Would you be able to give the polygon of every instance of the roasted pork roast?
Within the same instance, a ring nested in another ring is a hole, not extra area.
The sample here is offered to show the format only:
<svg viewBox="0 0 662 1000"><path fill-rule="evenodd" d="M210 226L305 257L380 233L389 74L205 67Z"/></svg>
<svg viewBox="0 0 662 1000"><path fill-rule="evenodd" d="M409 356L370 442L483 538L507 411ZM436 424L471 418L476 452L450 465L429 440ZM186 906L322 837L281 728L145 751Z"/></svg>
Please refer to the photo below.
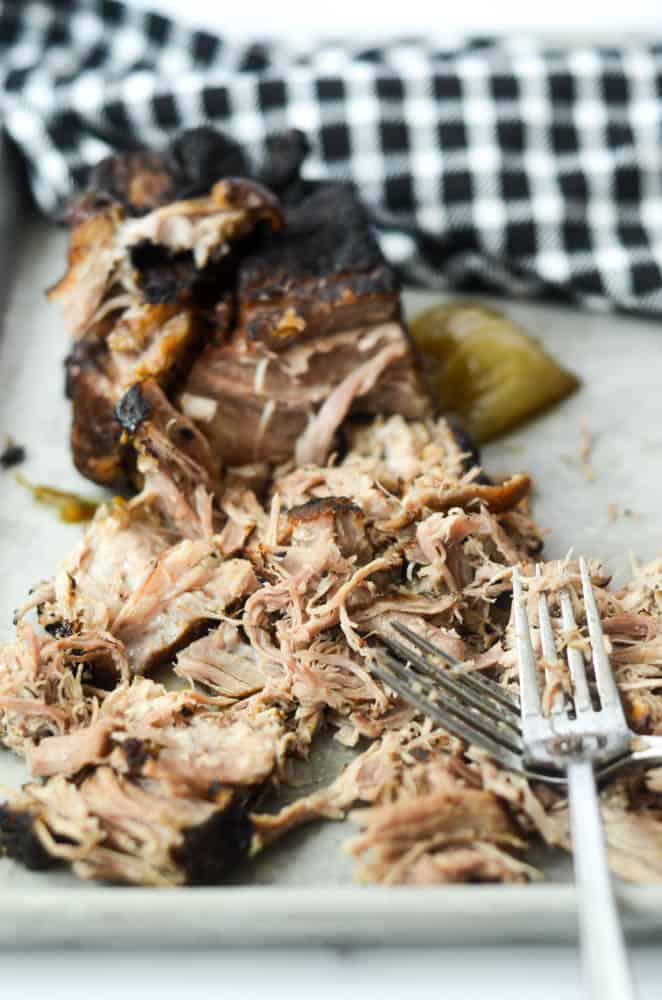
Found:
<svg viewBox="0 0 662 1000"><path fill-rule="evenodd" d="M153 379L182 414L196 423L221 465L243 465L250 462L280 463L296 454L298 461L323 461L336 441L336 434L346 416L396 412L415 419L427 415L430 406L409 336L402 322L398 281L378 249L365 212L350 185L301 182L298 172L306 148L299 133L287 134L271 147L268 161L258 173L273 186L225 175L227 170L251 171L239 149L210 130L185 132L165 153L127 153L104 162L92 177L92 188L73 207L68 273L49 293L60 305L75 341L67 362L67 388L73 404L72 449L77 467L86 477L125 490L140 480L135 451L115 410L126 392L145 379Z"/></svg>

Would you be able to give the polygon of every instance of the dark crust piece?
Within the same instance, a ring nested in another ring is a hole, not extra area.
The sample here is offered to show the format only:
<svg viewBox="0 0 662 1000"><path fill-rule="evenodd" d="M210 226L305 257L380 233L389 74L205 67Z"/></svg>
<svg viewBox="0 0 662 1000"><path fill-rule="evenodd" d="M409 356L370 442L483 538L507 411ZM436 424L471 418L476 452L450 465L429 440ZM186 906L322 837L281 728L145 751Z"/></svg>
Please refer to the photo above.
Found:
<svg viewBox="0 0 662 1000"><path fill-rule="evenodd" d="M199 276L191 253L187 251L175 254L169 252L166 248L145 240L134 245L130 250L130 259L136 273L136 281L146 302L153 304L173 302L190 292L194 287Z"/></svg>
<svg viewBox="0 0 662 1000"><path fill-rule="evenodd" d="M131 435L135 434L140 425L150 417L152 410L149 402L142 392L140 383L136 383L128 390L115 406L115 414L120 426Z"/></svg>
<svg viewBox="0 0 662 1000"><path fill-rule="evenodd" d="M171 201L194 197L205 193L221 177L238 176L257 179L278 194L291 199L300 193L299 171L310 146L301 130L291 129L276 136L267 143L267 155L261 169L256 171L249 162L241 147L226 134L204 126L180 132L164 150L136 149L116 154L100 161L90 174L87 191L72 201L67 212L67 222L74 226L110 202L120 203L131 216L140 216Z"/></svg>
<svg viewBox="0 0 662 1000"><path fill-rule="evenodd" d="M120 745L125 758L129 776L136 777L140 775L145 764L155 753L147 741L133 737L127 737Z"/></svg>
<svg viewBox="0 0 662 1000"><path fill-rule="evenodd" d="M480 450L469 431L459 418L451 414L446 414L445 419L452 431L458 446L466 456L464 460L464 465L466 472L481 465ZM480 474L477 477L475 481L483 485L491 485L492 481L488 475L481 470Z"/></svg>
<svg viewBox="0 0 662 1000"><path fill-rule="evenodd" d="M310 150L310 145L304 133L296 129L291 129L272 138L267 144L267 156L259 176L260 182L277 193L282 198L288 201L298 200L301 196L300 170L304 160Z"/></svg>
<svg viewBox="0 0 662 1000"><path fill-rule="evenodd" d="M300 202L285 207L285 225L282 232L268 232L263 227L239 268L239 325L241 334L251 341L263 342L272 347L285 347L302 337L373 324L399 318L399 284L394 271L384 259L372 234L368 218L352 186L347 184L320 184ZM287 321L293 314L298 322Z"/></svg>
<svg viewBox="0 0 662 1000"><path fill-rule="evenodd" d="M43 870L54 867L60 863L58 859L49 855L34 831L34 816L29 812L13 812L7 806L0 804L0 852L10 858L33 870Z"/></svg>
<svg viewBox="0 0 662 1000"><path fill-rule="evenodd" d="M173 139L166 153L166 160L175 179L175 197L179 199L191 197L206 191L221 177L250 177L252 174L248 160L239 144L230 138L227 134L206 126L201 126L183 132Z"/></svg>
<svg viewBox="0 0 662 1000"><path fill-rule="evenodd" d="M173 858L185 871L187 885L217 885L244 860L248 853L253 833L253 827L245 807L235 798L226 808L218 811L203 823L185 830L183 844L172 852Z"/></svg>
<svg viewBox="0 0 662 1000"><path fill-rule="evenodd" d="M363 512L361 508L347 497L329 496L331 497L316 498L289 509L288 518L296 522L311 522L329 514L347 513L362 516Z"/></svg>
<svg viewBox="0 0 662 1000"><path fill-rule="evenodd" d="M369 220L352 184L327 183L318 185L296 206L290 206L286 214L286 238L270 232L265 233L257 248L259 252L245 263L241 276L241 290L247 290L256 282L274 296L288 291L303 277L324 277L329 274L359 273L369 275L375 270L379 271L379 291L396 291L399 287L393 271L386 263L371 233Z"/></svg>
<svg viewBox="0 0 662 1000"><path fill-rule="evenodd" d="M153 304L192 300L199 309L212 308L221 297L229 298L233 297L236 278L237 262L235 254L228 254L217 260L211 260L202 270L196 267L193 255L190 251L171 253L166 248L145 240L134 245L130 251L131 263L135 269L136 281L146 302Z"/></svg>
<svg viewBox="0 0 662 1000"><path fill-rule="evenodd" d="M43 625L45 631L55 638L61 638L68 637L74 634L74 629L71 622L61 620L57 621L48 622Z"/></svg>
<svg viewBox="0 0 662 1000"><path fill-rule="evenodd" d="M183 843L172 852L173 860L183 869L188 885L216 885L236 869L248 854L253 834L253 827L245 807L234 798L227 806L221 807L204 822L183 831ZM32 870L44 870L62 865L62 860L49 855L34 831L34 817L29 811L14 811L0 804L0 849L3 854Z"/></svg>
<svg viewBox="0 0 662 1000"><path fill-rule="evenodd" d="M122 429L116 418L110 383L104 373L104 362L108 353L107 345L94 333L89 333L75 343L65 362L67 395L72 399L73 407L71 437L72 453L76 467L81 474L98 483L122 489L128 486L130 457L127 447L122 442Z"/></svg>
<svg viewBox="0 0 662 1000"><path fill-rule="evenodd" d="M137 150L105 158L95 167L90 176L89 189L102 203L104 199L120 202L130 215L139 216L170 202L203 194L222 176L248 176L248 165L240 146L225 134L204 126L180 133L164 151Z"/></svg>
<svg viewBox="0 0 662 1000"><path fill-rule="evenodd" d="M73 400L71 440L72 452L76 468L86 477L100 484L119 490L131 489L135 476L135 453L124 433L134 434L140 425L149 415L149 406L137 383L116 401L116 389L107 373L111 365L110 351L104 340L93 331L75 342L65 362L67 395ZM192 336L181 356L173 364L170 370L160 375L159 382L166 387L183 380L194 360L198 346L213 336L223 338L232 313L230 297L226 294L213 311L196 315Z"/></svg>
<svg viewBox="0 0 662 1000"><path fill-rule="evenodd" d="M6 469L22 463L26 457L26 451L23 446L13 443L9 443L0 454L0 466Z"/></svg>

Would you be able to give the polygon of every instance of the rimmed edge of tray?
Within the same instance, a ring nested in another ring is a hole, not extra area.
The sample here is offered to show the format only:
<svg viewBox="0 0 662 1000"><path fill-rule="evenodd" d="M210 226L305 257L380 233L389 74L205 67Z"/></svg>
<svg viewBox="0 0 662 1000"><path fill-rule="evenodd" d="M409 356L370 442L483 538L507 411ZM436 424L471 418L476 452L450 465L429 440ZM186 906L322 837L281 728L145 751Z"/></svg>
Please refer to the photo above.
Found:
<svg viewBox="0 0 662 1000"><path fill-rule="evenodd" d="M8 890L0 900L0 948L60 947L154 947L163 948L180 945L184 939L190 946L203 948L293 944L313 946L362 946L515 942L570 941L576 938L576 898L573 886L496 886L306 888L286 889L266 887L234 888L138 889L106 888L27 890ZM662 887L619 886L618 895L628 936L639 940L662 932Z"/></svg>

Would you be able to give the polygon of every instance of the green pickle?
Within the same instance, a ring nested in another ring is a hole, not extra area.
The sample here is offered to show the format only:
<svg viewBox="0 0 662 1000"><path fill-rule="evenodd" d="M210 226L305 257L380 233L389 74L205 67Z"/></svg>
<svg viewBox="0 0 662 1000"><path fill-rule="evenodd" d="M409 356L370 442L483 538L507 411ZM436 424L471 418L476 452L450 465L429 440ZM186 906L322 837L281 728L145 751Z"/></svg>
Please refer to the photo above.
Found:
<svg viewBox="0 0 662 1000"><path fill-rule="evenodd" d="M580 383L577 377L560 366L542 347L539 342L525 333L518 325L496 310L475 303L451 303L434 306L419 314L411 324L412 335L426 359L426 366L433 390L441 407L460 416L476 441L485 442L519 425L574 391Z"/></svg>

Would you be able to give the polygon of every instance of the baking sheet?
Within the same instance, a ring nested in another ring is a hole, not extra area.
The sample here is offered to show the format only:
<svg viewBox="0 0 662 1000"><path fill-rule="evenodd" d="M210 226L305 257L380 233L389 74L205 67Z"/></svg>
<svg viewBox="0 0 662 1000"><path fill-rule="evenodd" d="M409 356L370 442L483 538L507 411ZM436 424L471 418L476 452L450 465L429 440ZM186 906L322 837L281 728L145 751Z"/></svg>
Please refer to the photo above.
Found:
<svg viewBox="0 0 662 1000"><path fill-rule="evenodd" d="M341 850L352 829L348 823L326 823L303 828L244 868L236 885L209 889L138 890L82 884L67 872L30 873L7 859L0 860L0 945L228 945L284 942L366 944L566 939L575 935L575 901L568 860L562 854L539 852L533 861L541 864L548 878L545 884L519 887L485 886L386 889L353 885L350 859ZM581 553L603 557L617 578L626 576L630 554L646 559L656 554L662 538L658 516L662 483L662 424L660 420L659 389L662 331L654 322L583 313L567 308L500 301L496 301L584 379L583 389L563 405L484 451L484 462L493 474L529 470L541 488L535 495L535 516L548 531L547 554L554 558L573 546ZM44 301L42 291L60 276L65 256L66 235L29 216L15 232L11 254L18 264L0 344L0 434L11 434L29 453L21 471L30 479L100 498L104 493L77 475L68 452L69 406L63 396L63 358L69 342L55 309ZM0 576L0 640L10 638L12 609L23 600L29 587L50 574L56 561L72 546L82 528L61 524L49 509L38 506L10 471L1 473L0 522L3 572ZM629 931L640 936L662 930L662 888L619 887ZM295 796L328 781L347 758L348 751L333 744L297 770ZM22 763L0 750L0 783L17 786L26 776ZM581 428L593 436L591 481L579 458ZM441 297L411 291L405 298L410 313Z"/></svg>

